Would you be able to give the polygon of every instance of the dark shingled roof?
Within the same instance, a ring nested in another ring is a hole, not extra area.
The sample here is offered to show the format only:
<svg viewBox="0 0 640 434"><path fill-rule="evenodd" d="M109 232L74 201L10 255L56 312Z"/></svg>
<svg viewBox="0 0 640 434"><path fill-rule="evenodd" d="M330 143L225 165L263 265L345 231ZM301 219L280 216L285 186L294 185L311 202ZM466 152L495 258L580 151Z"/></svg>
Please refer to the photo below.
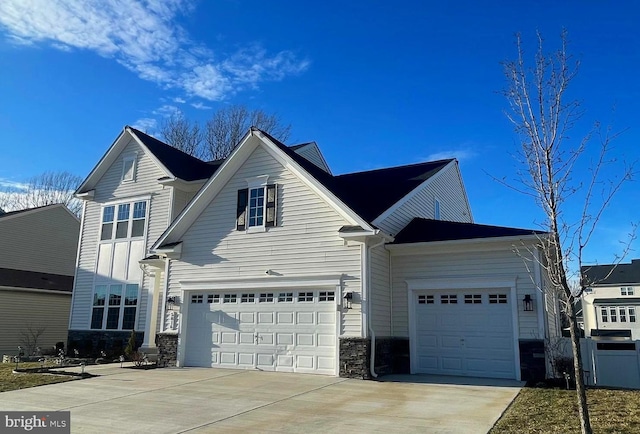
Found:
<svg viewBox="0 0 640 434"><path fill-rule="evenodd" d="M175 176L186 181L191 181L207 179L219 168L223 161L204 162L167 144L132 127L128 127L144 144L169 171Z"/></svg>
<svg viewBox="0 0 640 434"><path fill-rule="evenodd" d="M633 259L629 264L625 263L621 263L617 265L611 264L587 266L581 267L581 271L587 282L593 285L640 284L640 259Z"/></svg>
<svg viewBox="0 0 640 434"><path fill-rule="evenodd" d="M544 232L527 229L521 229L515 228L455 222L419 218L415 218L395 236L395 240L393 244L401 244L425 242L460 240L486 238L538 235L544 234Z"/></svg>
<svg viewBox="0 0 640 434"><path fill-rule="evenodd" d="M69 276L20 270L0 268L0 286L21 288L40 289L62 292L72 292L74 276Z"/></svg>
<svg viewBox="0 0 640 434"><path fill-rule="evenodd" d="M30 208L19 210L7 212L0 212L0 219L3 218L11 216L15 216L15 215L42 208L51 207L59 205L60 204L52 204L48 205L45 205L37 207Z"/></svg>
<svg viewBox="0 0 640 434"><path fill-rule="evenodd" d="M368 222L372 221L422 183L431 177L453 160L451 159L423 163L334 176L319 168L267 133L261 131L284 152L327 188L349 207Z"/></svg>

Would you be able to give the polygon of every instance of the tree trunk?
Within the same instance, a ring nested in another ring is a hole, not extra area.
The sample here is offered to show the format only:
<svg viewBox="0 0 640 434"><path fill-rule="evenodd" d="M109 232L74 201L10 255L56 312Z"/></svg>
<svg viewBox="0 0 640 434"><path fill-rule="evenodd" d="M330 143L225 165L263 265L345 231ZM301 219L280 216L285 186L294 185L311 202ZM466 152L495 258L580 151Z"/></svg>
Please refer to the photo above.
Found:
<svg viewBox="0 0 640 434"><path fill-rule="evenodd" d="M592 434L589 412L587 403L586 388L584 383L583 368L580 346L580 336L575 313L569 304L568 320L569 318L570 332L574 364L574 370L579 412L581 427L581 432L584 434Z"/></svg>

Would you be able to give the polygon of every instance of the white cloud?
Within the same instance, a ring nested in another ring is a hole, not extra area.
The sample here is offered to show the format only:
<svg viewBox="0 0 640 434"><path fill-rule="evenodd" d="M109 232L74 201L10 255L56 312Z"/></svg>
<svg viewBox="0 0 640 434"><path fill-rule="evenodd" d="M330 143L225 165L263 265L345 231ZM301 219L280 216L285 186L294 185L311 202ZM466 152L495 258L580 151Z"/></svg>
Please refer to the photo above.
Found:
<svg viewBox="0 0 640 434"><path fill-rule="evenodd" d="M20 182L14 181L4 178L0 178L0 188L7 190L14 191L27 190L29 186L27 183Z"/></svg>
<svg viewBox="0 0 640 434"><path fill-rule="evenodd" d="M175 106L167 104L166 104L156 109L151 112L155 115L157 115L165 117L169 117L180 112L179 108Z"/></svg>
<svg viewBox="0 0 640 434"><path fill-rule="evenodd" d="M476 156L476 152L466 149L452 149L450 150L445 150L430 154L424 159L427 161L434 161L446 159L455 158L459 161L470 160Z"/></svg>
<svg viewBox="0 0 640 434"><path fill-rule="evenodd" d="M153 134L157 128L157 120L152 118L141 118L134 122L132 126L135 128L148 134Z"/></svg>
<svg viewBox="0 0 640 434"><path fill-rule="evenodd" d="M192 103L191 106L197 109L202 110L207 110L213 108L211 107L206 105L201 102L195 102L197 103Z"/></svg>
<svg viewBox="0 0 640 434"><path fill-rule="evenodd" d="M310 62L298 59L293 53L285 50L271 55L258 45L242 49L226 57L217 53L215 63L212 50L190 39L184 29L175 23L178 15L191 12L194 7L192 0L1 0L0 5L0 26L5 28L6 37L15 44L25 46L45 43L56 49L67 51L74 49L83 49L93 51L104 57L112 58L135 73L142 79L158 83L164 87L180 89L190 95L213 101L224 99L227 95L243 89L256 87L262 82L270 80L280 80L289 75L301 73L308 68Z"/></svg>
<svg viewBox="0 0 640 434"><path fill-rule="evenodd" d="M180 104L182 104L186 103L186 100L180 97L175 97L174 99L173 97L173 102Z"/></svg>

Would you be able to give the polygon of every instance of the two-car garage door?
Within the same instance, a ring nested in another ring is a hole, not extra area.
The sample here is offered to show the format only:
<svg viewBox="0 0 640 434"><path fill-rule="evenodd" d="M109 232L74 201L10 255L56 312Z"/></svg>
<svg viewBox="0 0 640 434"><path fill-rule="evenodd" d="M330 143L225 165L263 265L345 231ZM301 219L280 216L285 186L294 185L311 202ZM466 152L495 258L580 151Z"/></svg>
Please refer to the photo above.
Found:
<svg viewBox="0 0 640 434"><path fill-rule="evenodd" d="M299 290L237 291L195 292L188 295L188 304L185 361L185 366L222 367L241 369L257 369L269 371L297 372L336 375L336 291L321 289Z"/></svg>
<svg viewBox="0 0 640 434"><path fill-rule="evenodd" d="M481 290L416 291L412 292L414 311L414 327L412 356L414 372L419 373L497 378L516 378L515 362L512 301L508 290Z"/></svg>

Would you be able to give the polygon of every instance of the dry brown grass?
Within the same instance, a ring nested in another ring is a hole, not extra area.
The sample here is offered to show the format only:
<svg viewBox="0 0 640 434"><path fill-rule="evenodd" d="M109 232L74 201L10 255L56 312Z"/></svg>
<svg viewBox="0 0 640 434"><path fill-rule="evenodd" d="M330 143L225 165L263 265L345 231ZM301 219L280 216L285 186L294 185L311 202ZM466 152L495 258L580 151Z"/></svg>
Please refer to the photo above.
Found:
<svg viewBox="0 0 640 434"><path fill-rule="evenodd" d="M28 388L48 384L58 383L72 380L76 378L71 376L65 375L40 374L32 373L12 373L15 367L15 363L4 363L0 365L0 392ZM41 367L40 363L20 363L19 368Z"/></svg>
<svg viewBox="0 0 640 434"><path fill-rule="evenodd" d="M491 434L504 433L579 433L580 429L576 394L574 390L534 388L524 388L491 431ZM596 433L633 433L640 432L640 391L595 389L589 389L588 398L592 428Z"/></svg>

